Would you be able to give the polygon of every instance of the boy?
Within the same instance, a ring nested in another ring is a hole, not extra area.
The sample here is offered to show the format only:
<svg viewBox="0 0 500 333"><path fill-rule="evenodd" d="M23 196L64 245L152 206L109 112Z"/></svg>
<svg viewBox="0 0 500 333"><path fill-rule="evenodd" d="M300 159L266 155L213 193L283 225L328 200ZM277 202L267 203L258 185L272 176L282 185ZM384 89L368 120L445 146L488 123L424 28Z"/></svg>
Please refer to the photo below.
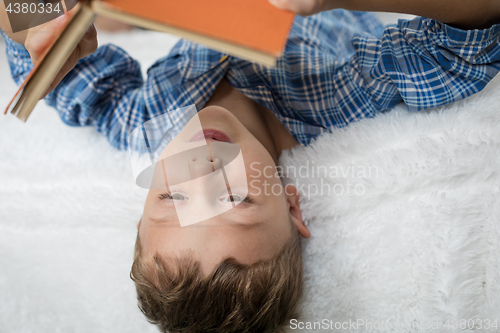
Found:
<svg viewBox="0 0 500 333"><path fill-rule="evenodd" d="M185 41L180 41L166 58L161 59L149 70L147 82L142 81L138 65L122 51L107 45L94 52L95 36L91 30L54 83L55 89L47 97L47 102L56 108L65 122L71 125L94 125L117 148L127 148L127 133L145 122L166 112L172 121L165 124L165 130L172 130L184 123L189 128L188 116L179 109L195 103L202 128L222 132L242 150L248 181L264 175L265 167L274 167L281 151L299 144L307 144L319 134L389 109L402 100L413 110L422 110L464 98L481 90L500 68L500 24L500 6L497 1L481 1L468 9L466 1L433 2L424 0L401 4L397 1L347 1L275 0L277 6L310 15L320 10L337 8L403 12L430 17L404 21L384 29L372 14L339 10L324 13L308 18L296 17L284 55L275 68L271 69L236 59ZM241 202L232 209L194 224L192 228L178 228L179 218L170 212L177 205L190 203L197 191L187 189L153 188L149 192L139 229L132 275L136 284L141 310L164 332L273 332L293 317L301 288L300 235L308 237L309 233L301 218L297 192L290 186L280 193L266 196L256 193L265 180L279 185L279 179L272 173L243 196L231 195L230 203ZM37 57L50 37L33 28L29 33L24 47L6 39L13 75L18 82L24 77ZM192 175L201 167L212 166L218 156L212 156L202 164L188 168ZM206 142L222 141L220 133L203 131ZM223 218L241 221L242 228L224 224ZM259 162L256 171L250 167L250 162ZM228 198L222 197L218 202L225 205ZM244 202L248 195L253 199L253 203ZM60 23L52 22L54 30ZM91 54L77 63L78 58Z"/></svg>

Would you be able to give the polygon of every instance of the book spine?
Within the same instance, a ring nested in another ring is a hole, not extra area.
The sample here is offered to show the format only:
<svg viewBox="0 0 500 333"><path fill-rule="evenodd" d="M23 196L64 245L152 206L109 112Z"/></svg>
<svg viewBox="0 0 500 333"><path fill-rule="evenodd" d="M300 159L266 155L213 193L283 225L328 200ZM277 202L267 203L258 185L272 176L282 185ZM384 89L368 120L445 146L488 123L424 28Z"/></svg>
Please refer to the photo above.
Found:
<svg viewBox="0 0 500 333"><path fill-rule="evenodd" d="M21 121L26 121L33 110L36 104L44 95L46 91L54 79L85 34L95 19L96 15L92 10L90 4L86 2L82 2L78 11L73 17L34 69L36 71L26 85L23 92L24 97L21 97L12 111Z"/></svg>

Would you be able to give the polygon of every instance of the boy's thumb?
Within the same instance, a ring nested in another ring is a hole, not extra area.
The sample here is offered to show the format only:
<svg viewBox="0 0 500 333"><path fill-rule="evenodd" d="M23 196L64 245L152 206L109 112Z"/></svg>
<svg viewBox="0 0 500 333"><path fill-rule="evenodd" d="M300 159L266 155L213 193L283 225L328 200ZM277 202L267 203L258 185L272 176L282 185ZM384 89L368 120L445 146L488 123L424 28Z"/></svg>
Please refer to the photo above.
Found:
<svg viewBox="0 0 500 333"><path fill-rule="evenodd" d="M47 27L47 29L51 31L52 32L59 32L67 21L69 17L69 14L64 14L48 22Z"/></svg>
<svg viewBox="0 0 500 333"><path fill-rule="evenodd" d="M30 54L33 63L35 63L48 46L52 43L59 33L69 18L67 13L58 17L44 24L35 27L30 29L27 34L25 42L25 46Z"/></svg>

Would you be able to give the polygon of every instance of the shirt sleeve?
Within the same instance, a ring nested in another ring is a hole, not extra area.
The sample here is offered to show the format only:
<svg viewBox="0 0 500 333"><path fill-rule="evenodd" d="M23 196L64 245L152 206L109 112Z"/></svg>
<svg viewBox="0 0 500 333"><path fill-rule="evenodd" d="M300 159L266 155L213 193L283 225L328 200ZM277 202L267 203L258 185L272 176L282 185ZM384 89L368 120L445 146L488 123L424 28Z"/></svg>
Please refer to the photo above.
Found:
<svg viewBox="0 0 500 333"><path fill-rule="evenodd" d="M69 72L61 82L45 99L48 105L55 108L63 122L71 126L93 126L99 132L106 136L111 145L119 149L126 149L128 145L128 135L133 128L141 125L146 121L164 113L169 99L169 92L172 87L171 82L175 82L175 76L179 74L179 69L183 66L182 62L169 62L169 58L176 57L177 52L171 52L170 55L159 60L148 70L148 79L144 81L141 72L139 63L133 59L123 50L113 45L100 46L93 54L80 60L73 70ZM23 46L11 40L3 34L6 44L6 51L12 75L17 84L21 84L33 67L29 54ZM166 131L174 126L170 122L164 126ZM158 89L158 82L162 82L162 89Z"/></svg>
<svg viewBox="0 0 500 333"><path fill-rule="evenodd" d="M403 100L411 111L418 111L450 103L467 97L481 91L500 69L500 23L488 29L480 30L462 30L428 18L418 17L412 20L401 20L396 24L385 27L382 36L376 37L368 33L358 34L351 40L356 53L345 64L334 71L334 101L347 122L368 116L373 116L378 112L390 109Z"/></svg>
<svg viewBox="0 0 500 333"><path fill-rule="evenodd" d="M0 30L0 34L3 38L6 45L6 51L7 57L10 67L12 77L16 84L20 85L25 79L33 67L30 56L24 46L14 41L7 36L4 32Z"/></svg>

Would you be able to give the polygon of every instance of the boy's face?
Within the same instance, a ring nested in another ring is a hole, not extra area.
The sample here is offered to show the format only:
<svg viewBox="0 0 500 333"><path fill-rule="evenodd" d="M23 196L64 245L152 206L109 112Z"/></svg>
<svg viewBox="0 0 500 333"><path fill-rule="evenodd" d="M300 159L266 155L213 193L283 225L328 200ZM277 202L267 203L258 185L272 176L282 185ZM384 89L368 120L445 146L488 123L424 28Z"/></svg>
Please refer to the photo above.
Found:
<svg viewBox="0 0 500 333"><path fill-rule="evenodd" d="M149 256L156 254L178 257L190 251L199 262L205 275L223 260L231 256L245 265L272 258L297 229L305 238L310 235L302 220L296 189L292 186L283 187L277 174L274 160L266 149L246 128L237 118L224 108L211 105L198 113L199 120L194 118L164 150L158 159L165 162L162 169L164 185L150 190L147 197L141 222L138 226L144 255ZM292 222L298 227L293 229ZM200 123L203 130L200 135Z"/></svg>

